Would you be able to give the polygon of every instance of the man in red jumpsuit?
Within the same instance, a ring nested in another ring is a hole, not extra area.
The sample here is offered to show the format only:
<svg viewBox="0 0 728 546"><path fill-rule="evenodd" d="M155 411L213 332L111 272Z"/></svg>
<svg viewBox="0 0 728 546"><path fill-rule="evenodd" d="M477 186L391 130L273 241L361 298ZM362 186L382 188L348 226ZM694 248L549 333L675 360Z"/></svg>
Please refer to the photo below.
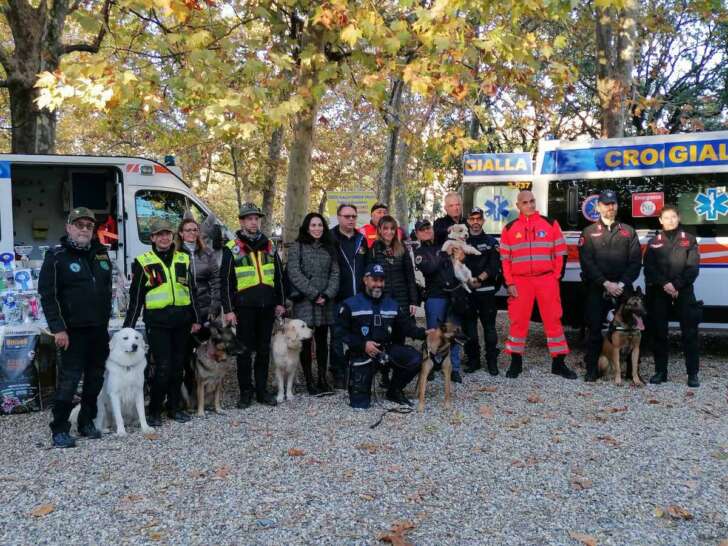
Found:
<svg viewBox="0 0 728 546"><path fill-rule="evenodd" d="M371 248L376 240L378 234L377 229L380 219L389 214L387 205L378 201L371 208L371 221L358 230L365 237L368 248ZM400 240L405 241L404 233L401 227L397 231Z"/></svg>
<svg viewBox="0 0 728 546"><path fill-rule="evenodd" d="M522 357L525 347L534 300L538 302L539 310L544 326L548 349L552 359L552 373L574 380L577 375L565 365L564 360L569 351L561 323L562 309L560 299L560 282L567 253L567 246L558 222L539 215L536 209L534 196L529 190L518 193L516 205L520 213L519 217L505 226L502 231L500 245L503 274L508 293L508 313L510 324L509 335L505 345L505 352L511 354L511 363L506 376L512 378L518 377L522 370Z"/></svg>

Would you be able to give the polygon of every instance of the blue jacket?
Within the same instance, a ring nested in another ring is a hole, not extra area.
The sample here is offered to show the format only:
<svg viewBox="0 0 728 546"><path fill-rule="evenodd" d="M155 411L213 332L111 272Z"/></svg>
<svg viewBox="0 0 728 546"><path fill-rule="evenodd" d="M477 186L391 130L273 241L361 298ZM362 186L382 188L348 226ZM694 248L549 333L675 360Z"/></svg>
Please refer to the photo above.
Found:
<svg viewBox="0 0 728 546"><path fill-rule="evenodd" d="M360 232L355 231L353 237L347 237L335 226L330 230L335 243L339 266L339 290L335 301L342 301L360 292L363 286L362 281L363 274L367 263L368 251L368 247L364 237Z"/></svg>
<svg viewBox="0 0 728 546"><path fill-rule="evenodd" d="M420 339L425 339L425 329L414 325L407 315L400 312L398 303L387 295L377 299L370 298L364 291L344 301L340 308L339 314L341 327L344 332L344 340L353 356L365 354L365 346L367 341L385 344L391 342L391 334L395 324L409 337Z"/></svg>

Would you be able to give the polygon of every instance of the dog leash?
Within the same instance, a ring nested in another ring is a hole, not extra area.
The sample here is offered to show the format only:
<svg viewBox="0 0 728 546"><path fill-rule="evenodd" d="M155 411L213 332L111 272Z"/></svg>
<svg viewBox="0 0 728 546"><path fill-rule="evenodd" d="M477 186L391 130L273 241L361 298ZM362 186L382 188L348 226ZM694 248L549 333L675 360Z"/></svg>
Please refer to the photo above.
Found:
<svg viewBox="0 0 728 546"><path fill-rule="evenodd" d="M388 409L383 412L378 420L369 427L370 429L374 429L378 427L383 421L386 415L390 413L405 414L409 414L413 412L414 408L408 406L400 405Z"/></svg>

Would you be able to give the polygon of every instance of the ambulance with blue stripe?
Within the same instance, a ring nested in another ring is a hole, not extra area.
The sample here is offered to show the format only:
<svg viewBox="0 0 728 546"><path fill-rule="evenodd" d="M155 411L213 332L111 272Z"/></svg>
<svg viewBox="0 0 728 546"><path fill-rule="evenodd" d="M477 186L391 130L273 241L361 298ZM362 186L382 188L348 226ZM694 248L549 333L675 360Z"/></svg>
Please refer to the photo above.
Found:
<svg viewBox="0 0 728 546"><path fill-rule="evenodd" d="M514 204L519 189L530 188L534 192L540 212L558 220L567 239L569 254L562 292L565 321L578 325L583 314L583 300L577 242L582 229L597 219L596 198L605 189L615 190L619 198L618 220L633 226L638 232L643 247L659 227L658 216L664 204L677 205L684 228L697 236L701 253L700 274L695 286L696 297L705 302L703 327L728 328L728 291L724 288L728 275L728 131L709 132L598 140L588 142L548 140L540 142L534 171L531 177L519 179L517 175L505 175L499 180L474 171L473 167L498 167L505 173L505 157L500 157L500 163L465 163L464 178L465 206L481 206L486 212L486 230L496 235L502 226L517 215ZM508 165L515 168L513 157ZM644 286L642 275L637 283Z"/></svg>

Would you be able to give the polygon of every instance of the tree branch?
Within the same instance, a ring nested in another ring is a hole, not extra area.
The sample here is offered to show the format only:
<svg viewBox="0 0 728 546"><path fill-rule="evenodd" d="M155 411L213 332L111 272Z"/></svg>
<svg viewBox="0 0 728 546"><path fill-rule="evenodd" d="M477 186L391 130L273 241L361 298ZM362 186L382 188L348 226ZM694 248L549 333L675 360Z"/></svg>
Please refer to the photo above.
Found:
<svg viewBox="0 0 728 546"><path fill-rule="evenodd" d="M61 54L68 54L72 52L81 52L98 53L101 44L107 32L108 28L109 17L111 6L111 0L105 0L104 4L101 11L102 17L102 23L99 31L93 42L89 43L64 44L60 46Z"/></svg>

